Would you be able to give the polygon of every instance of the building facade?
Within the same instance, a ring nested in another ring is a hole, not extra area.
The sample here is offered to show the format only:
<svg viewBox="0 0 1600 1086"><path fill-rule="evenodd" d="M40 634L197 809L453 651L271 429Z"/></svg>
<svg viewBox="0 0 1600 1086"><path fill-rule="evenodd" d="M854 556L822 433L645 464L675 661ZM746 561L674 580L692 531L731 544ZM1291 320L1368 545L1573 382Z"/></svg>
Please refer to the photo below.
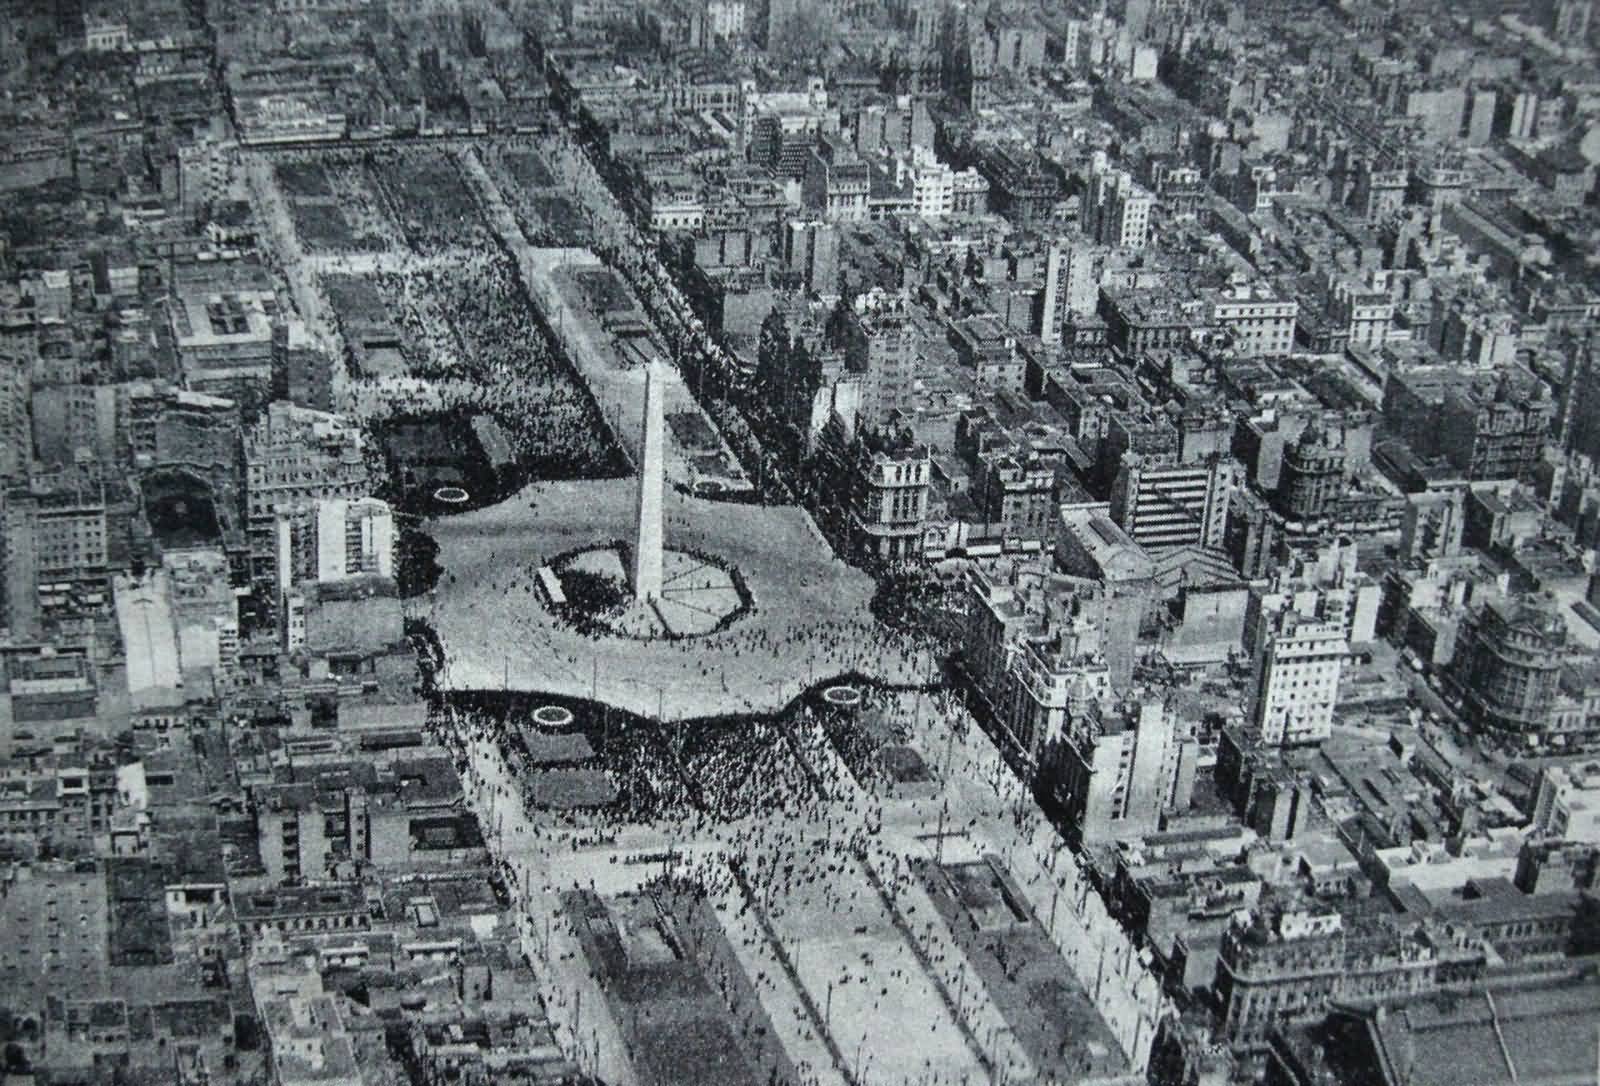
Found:
<svg viewBox="0 0 1600 1086"><path fill-rule="evenodd" d="M1297 612L1287 611L1273 617L1271 627L1260 637L1255 657L1250 714L1265 743L1289 745L1321 742L1331 734L1340 676L1349 650L1341 624L1308 620Z"/></svg>

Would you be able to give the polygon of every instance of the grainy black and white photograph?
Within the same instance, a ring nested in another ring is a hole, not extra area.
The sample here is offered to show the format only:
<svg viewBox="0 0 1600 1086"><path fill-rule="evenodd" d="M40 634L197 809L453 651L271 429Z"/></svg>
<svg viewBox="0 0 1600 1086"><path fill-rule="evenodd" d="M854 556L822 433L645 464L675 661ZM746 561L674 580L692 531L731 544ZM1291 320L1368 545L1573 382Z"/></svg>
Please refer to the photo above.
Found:
<svg viewBox="0 0 1600 1086"><path fill-rule="evenodd" d="M0 0L0 1086L1600 1086L1600 0Z"/></svg>

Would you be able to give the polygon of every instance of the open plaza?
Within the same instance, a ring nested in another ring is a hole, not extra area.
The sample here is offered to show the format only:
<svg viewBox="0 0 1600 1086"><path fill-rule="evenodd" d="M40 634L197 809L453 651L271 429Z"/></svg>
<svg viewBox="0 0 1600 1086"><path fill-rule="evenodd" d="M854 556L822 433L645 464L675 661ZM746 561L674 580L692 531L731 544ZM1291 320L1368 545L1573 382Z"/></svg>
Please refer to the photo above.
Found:
<svg viewBox="0 0 1600 1086"><path fill-rule="evenodd" d="M827 676L856 673L899 685L918 681L922 673L914 653L891 642L870 615L872 579L834 557L798 508L722 504L668 492L664 498L666 548L703 553L740 573L752 599L747 613L721 632L677 640L583 633L557 615L541 594L536 571L563 553L631 538L635 530L633 479L534 484L499 505L429 522L444 572L433 592L408 602L411 615L432 625L445 655L439 682L445 689L536 691L597 700L627 711L676 719L776 709Z"/></svg>
<svg viewBox="0 0 1600 1086"><path fill-rule="evenodd" d="M532 711L504 701L500 712L459 715L451 729L468 760L469 796L495 819L495 843L525 914L526 944L553 986L553 1005L571 1030L606 1049L606 1080L626 1086L783 1081L828 1086L904 1086L941 1083L1141 1083L1160 993L1110 918L1101 913L1057 835L1023 806L989 739L945 696L867 692L864 703L836 711L821 697L782 715L730 722L616 721L592 744L551 729L584 724L553 708ZM560 765L585 754L609 775L654 775L696 785L674 804L635 809L615 798L589 816L540 801L528 764ZM840 752L853 736L859 765L892 750L911 751L934 779L913 795L848 766ZM753 765L785 767L758 782L764 803L743 796Z"/></svg>

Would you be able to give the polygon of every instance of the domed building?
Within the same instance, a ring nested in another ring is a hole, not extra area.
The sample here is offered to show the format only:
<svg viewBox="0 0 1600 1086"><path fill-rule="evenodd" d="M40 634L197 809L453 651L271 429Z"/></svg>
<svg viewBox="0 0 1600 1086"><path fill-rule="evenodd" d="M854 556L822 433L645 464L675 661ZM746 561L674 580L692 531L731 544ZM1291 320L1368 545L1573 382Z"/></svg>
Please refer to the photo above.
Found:
<svg viewBox="0 0 1600 1086"><path fill-rule="evenodd" d="M1458 674L1469 715L1480 725L1537 742L1552 725L1568 633L1562 619L1552 609L1537 602L1520 600L1490 603L1479 611L1465 629L1462 650L1457 652Z"/></svg>
<svg viewBox="0 0 1600 1086"><path fill-rule="evenodd" d="M1308 522L1321 519L1344 487L1346 451L1338 431L1326 431L1317 421L1312 421L1293 444L1286 448L1276 502L1279 509L1290 520Z"/></svg>

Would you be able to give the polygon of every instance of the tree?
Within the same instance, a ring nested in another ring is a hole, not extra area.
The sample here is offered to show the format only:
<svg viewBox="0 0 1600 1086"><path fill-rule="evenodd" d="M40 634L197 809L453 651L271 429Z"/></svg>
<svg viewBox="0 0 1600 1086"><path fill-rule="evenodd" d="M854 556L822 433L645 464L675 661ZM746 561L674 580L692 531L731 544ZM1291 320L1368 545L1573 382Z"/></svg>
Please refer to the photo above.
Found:
<svg viewBox="0 0 1600 1086"><path fill-rule="evenodd" d="M781 311L774 308L763 321L758 340L756 383L769 397L780 389L790 362L792 347L791 335L785 318Z"/></svg>
<svg viewBox="0 0 1600 1086"><path fill-rule="evenodd" d="M802 343L796 343L793 349L783 403L783 407L789 423L803 436L809 422L811 405L816 393L822 387L822 363L818 354L810 350Z"/></svg>

